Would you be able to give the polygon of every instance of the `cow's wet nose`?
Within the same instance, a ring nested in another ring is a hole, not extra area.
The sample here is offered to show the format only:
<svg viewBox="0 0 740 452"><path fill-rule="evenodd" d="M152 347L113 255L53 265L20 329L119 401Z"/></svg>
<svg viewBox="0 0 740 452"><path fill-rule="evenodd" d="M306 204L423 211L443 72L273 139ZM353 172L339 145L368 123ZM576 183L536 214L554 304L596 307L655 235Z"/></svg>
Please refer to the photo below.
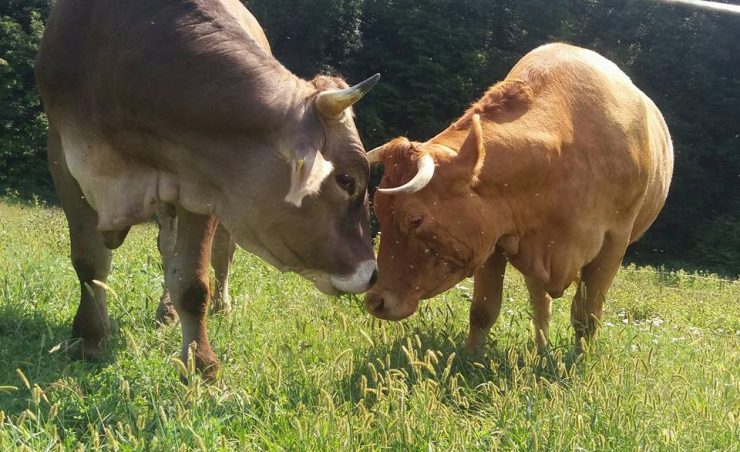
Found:
<svg viewBox="0 0 740 452"><path fill-rule="evenodd" d="M385 301L381 293L375 293L371 292L366 295L365 304L367 311L376 316L379 316L383 311Z"/></svg>
<svg viewBox="0 0 740 452"><path fill-rule="evenodd" d="M418 305L418 300L403 298L389 289L376 286L375 288L369 290L366 295L364 300L365 308L370 314L381 319L394 321L403 319L409 316L415 312Z"/></svg>

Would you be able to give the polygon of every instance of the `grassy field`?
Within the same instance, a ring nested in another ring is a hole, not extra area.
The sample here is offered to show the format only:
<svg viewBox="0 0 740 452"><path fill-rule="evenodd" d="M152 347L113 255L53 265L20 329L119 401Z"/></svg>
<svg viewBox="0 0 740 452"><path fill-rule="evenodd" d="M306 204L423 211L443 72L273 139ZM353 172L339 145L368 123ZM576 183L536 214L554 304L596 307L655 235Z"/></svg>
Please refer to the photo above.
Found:
<svg viewBox="0 0 740 452"><path fill-rule="evenodd" d="M213 346L222 361L222 377L213 385L192 378L188 387L179 382L176 360L180 341L179 327L156 329L153 318L163 285L153 226L135 228L115 256L109 300L114 329L107 362L96 364L70 361L58 348L68 335L78 296L77 282L68 257L68 236L63 215L56 209L0 201L0 449L224 450L229 449L308 450L369 449L416 450L481 449L576 450L738 450L740 438L740 282L644 268L625 268L620 272L608 299L603 327L592 351L576 359L571 352L572 331L568 318L571 292L553 305L552 355L539 357L531 337L526 290L518 273L508 271L503 311L483 353L467 357L461 348L467 329L471 281L424 304L415 316L401 323L378 322L364 312L358 299L322 296L297 276L281 274L246 253L238 251L232 276L235 310L227 316L214 316L208 321Z"/></svg>

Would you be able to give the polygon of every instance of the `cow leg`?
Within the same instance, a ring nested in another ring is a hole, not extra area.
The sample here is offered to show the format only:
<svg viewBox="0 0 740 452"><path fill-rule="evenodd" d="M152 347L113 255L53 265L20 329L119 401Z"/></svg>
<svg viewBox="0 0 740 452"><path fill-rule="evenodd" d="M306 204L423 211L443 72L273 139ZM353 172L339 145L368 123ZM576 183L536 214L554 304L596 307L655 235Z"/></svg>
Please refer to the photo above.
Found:
<svg viewBox="0 0 740 452"><path fill-rule="evenodd" d="M177 238L177 217L173 206L163 203L158 203L156 211L156 218L159 228L157 243L162 260L164 274L167 275L171 259L174 253L175 245ZM173 305L168 291L165 284L161 298L157 309L155 318L157 323L161 325L169 325L177 322L177 313Z"/></svg>
<svg viewBox="0 0 740 452"><path fill-rule="evenodd" d="M231 308L231 300L228 290L228 274L235 250L236 245L231 236L223 227L219 225L214 236L211 257L211 264L214 269L216 278L215 283L215 290L211 300L211 312L229 312ZM177 234L177 217L172 207L165 204L160 204L157 209L156 216L159 227L158 246L163 262L163 269L166 274L174 250ZM168 292L165 287L156 314L156 320L159 324L166 325L173 324L177 319L177 314Z"/></svg>
<svg viewBox="0 0 740 452"><path fill-rule="evenodd" d="M228 273L236 247L236 245L229 232L225 230L222 226L218 226L213 241L211 264L215 273L215 290L211 302L211 311L227 313L232 309L231 300L228 289Z"/></svg>
<svg viewBox="0 0 740 452"><path fill-rule="evenodd" d="M492 256L480 267L476 271L474 275L474 291L470 314L470 325L469 333L465 347L467 351L472 352L479 348L483 345L492 326L499 315L501 306L504 276L507 261L505 255L497 248Z"/></svg>
<svg viewBox="0 0 740 452"><path fill-rule="evenodd" d="M571 322L575 331L575 344L577 353L581 351L581 339L588 341L593 338L601 319L603 306L607 292L621 264L627 244L627 239L618 240L611 237L607 237L602 248L596 258L581 270L581 279L571 306Z"/></svg>
<svg viewBox="0 0 740 452"><path fill-rule="evenodd" d="M166 283L171 299L181 322L183 338L181 358L186 363L191 344L195 345L194 356L196 367L208 378L214 378L219 367L218 361L209 344L206 329L206 318L209 295L209 284L208 265L210 260L213 237L219 221L215 217L194 214L178 207L177 212L177 237L173 253L167 266Z"/></svg>
<svg viewBox="0 0 740 452"><path fill-rule="evenodd" d="M110 271L112 252L106 247L103 235L97 231L97 214L87 202L77 182L69 172L62 149L59 134L50 126L47 145L49 169L61 204L68 222L71 246L71 259L80 284L80 302L73 322L72 337L81 340L69 347L68 352L72 358L97 360L104 356L102 346L110 331L110 323L107 309L105 288L93 281L105 282ZM120 240L113 240L112 235L108 233L110 242L122 242L125 233L120 232Z"/></svg>
<svg viewBox="0 0 740 452"><path fill-rule="evenodd" d="M534 278L525 277L525 281L530 297L530 302L532 309L532 317L534 325L535 342L538 348L541 352L547 349L549 333L549 327L551 316L551 308L552 298L546 291L542 282Z"/></svg>

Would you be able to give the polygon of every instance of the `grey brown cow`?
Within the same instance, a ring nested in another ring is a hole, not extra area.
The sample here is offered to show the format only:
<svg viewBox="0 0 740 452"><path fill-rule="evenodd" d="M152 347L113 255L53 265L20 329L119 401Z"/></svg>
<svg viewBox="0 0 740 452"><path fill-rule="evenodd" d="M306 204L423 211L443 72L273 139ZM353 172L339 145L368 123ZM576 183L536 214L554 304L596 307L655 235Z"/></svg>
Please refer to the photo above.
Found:
<svg viewBox="0 0 740 452"><path fill-rule="evenodd" d="M579 282L571 310L577 345L593 336L601 316L605 297L629 244L638 239L652 223L665 203L672 175L673 151L668 129L658 108L616 65L592 51L563 44L551 44L538 48L521 58L504 81L494 86L455 123L423 144L400 137L369 153L369 160L384 164L385 172L373 204L381 227L378 281L365 297L366 309L380 318L398 320L415 313L419 302L447 290L468 276L475 276L468 347L473 350L482 344L500 311L505 267L508 261L524 275L531 300L538 347L547 346L552 297L558 298L574 281Z"/></svg>
<svg viewBox="0 0 740 452"><path fill-rule="evenodd" d="M49 120L48 147L49 166L69 224L72 261L81 284L80 304L73 325L73 335L82 339L76 355L91 359L102 356L101 344L110 330L104 289L93 281L105 281L110 268L111 251L122 243L130 226L147 221L162 203L171 207L177 216L177 234L170 261L166 266L166 285L183 326L182 358L194 342L196 366L212 377L219 364L209 344L205 324L209 294L208 267L214 235L219 223L231 234L237 244L284 271L294 271L313 281L318 289L328 293L365 291L375 278L376 266L368 230L367 185L369 168L350 108L377 82L377 75L351 88L337 77L319 76L308 82L295 76L270 55L264 35L255 19L237 0L126 0L57 0L49 18L36 63L37 82Z"/></svg>

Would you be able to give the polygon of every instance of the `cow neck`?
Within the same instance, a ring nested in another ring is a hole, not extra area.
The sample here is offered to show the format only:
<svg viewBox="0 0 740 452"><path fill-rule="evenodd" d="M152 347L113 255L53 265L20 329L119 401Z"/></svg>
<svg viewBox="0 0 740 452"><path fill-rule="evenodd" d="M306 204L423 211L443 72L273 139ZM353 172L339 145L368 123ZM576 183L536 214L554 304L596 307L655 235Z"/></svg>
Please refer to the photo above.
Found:
<svg viewBox="0 0 740 452"><path fill-rule="evenodd" d="M485 161L477 184L473 190L480 198L482 202L481 213L483 223L487 224L486 231L491 247L491 252L498 241L503 237L518 236L523 233L523 225L527 224L530 208L522 209L521 198L526 198L525 192L529 192L531 188L525 186L519 182L522 176L521 162L517 163L518 158L510 140L501 139L499 134L494 131L492 125L487 125L484 129L486 154ZM430 140L429 143L439 145L458 153L469 132L468 130L457 130L450 127Z"/></svg>
<svg viewBox="0 0 740 452"><path fill-rule="evenodd" d="M284 67L276 60L270 56L265 57L271 59L270 64L262 64L260 70L249 73L248 84L257 88L250 95L250 99L256 108L253 113L257 116L251 119L270 125L271 130L281 129L283 125L292 123L303 113L308 98L314 90L311 89L310 83L296 76ZM254 92L257 92L257 99L252 98Z"/></svg>

